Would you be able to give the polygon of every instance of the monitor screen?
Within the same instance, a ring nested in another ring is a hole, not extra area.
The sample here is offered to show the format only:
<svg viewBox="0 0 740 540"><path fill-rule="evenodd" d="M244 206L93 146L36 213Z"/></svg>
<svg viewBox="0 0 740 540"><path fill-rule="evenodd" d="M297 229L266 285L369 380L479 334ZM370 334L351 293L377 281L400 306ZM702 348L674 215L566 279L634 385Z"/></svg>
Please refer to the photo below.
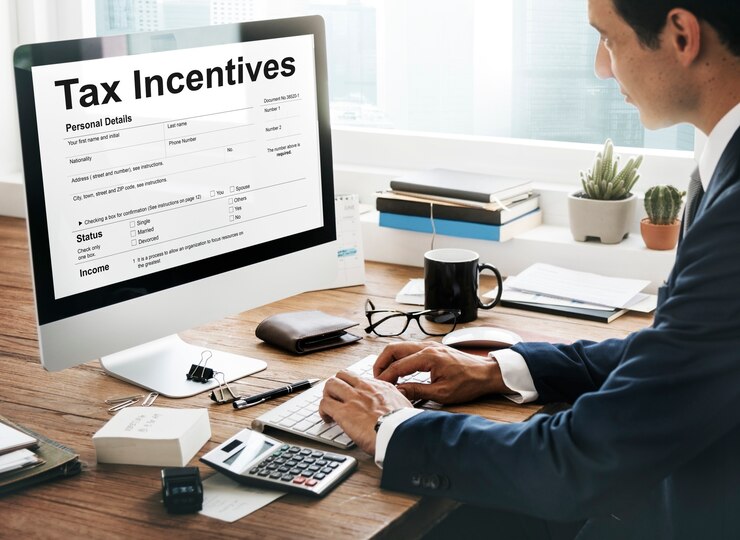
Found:
<svg viewBox="0 0 740 540"><path fill-rule="evenodd" d="M16 49L15 65L24 158L29 227L42 361L48 369L57 369L116 352L186 328L330 282L331 266L336 263L334 206L323 22L318 16L181 30L27 45ZM128 338L95 339L95 346L71 346L63 340L88 340L90 316L111 315L117 334L128 333ZM295 261L317 265L315 275L295 277ZM198 301L186 304L191 314L175 314L187 297ZM133 308L136 322L124 320ZM231 299L205 294L220 291ZM156 360L146 359L145 371Z"/></svg>

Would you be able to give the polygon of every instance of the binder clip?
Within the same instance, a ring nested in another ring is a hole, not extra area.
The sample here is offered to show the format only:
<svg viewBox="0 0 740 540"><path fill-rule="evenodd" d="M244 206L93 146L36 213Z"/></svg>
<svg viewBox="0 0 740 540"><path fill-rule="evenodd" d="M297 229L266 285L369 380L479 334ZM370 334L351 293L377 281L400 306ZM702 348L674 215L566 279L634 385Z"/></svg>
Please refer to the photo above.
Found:
<svg viewBox="0 0 740 540"><path fill-rule="evenodd" d="M224 373L215 371L214 376L219 386L210 393L210 398L218 404L224 404L231 403L240 397L236 395L226 381ZM220 375L223 382L219 381L218 375Z"/></svg>
<svg viewBox="0 0 740 540"><path fill-rule="evenodd" d="M190 369L186 375L187 380L191 380L195 382L206 383L214 376L214 372L212 368L205 367L208 361L212 356L212 352L208 350L204 350L201 354L201 361L197 364L192 364Z"/></svg>

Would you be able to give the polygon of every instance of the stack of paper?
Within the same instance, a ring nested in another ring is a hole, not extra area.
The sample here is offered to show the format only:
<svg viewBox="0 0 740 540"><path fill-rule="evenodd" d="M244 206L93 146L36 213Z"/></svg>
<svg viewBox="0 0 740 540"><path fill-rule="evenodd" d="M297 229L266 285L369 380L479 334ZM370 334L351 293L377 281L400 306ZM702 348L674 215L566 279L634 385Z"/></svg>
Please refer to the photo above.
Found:
<svg viewBox="0 0 740 540"><path fill-rule="evenodd" d="M0 456L0 474L12 471L33 465L41 464L42 460L37 457L35 453L27 449L21 449Z"/></svg>
<svg viewBox="0 0 740 540"><path fill-rule="evenodd" d="M127 407L118 413L93 436L98 462L158 466L185 466L203 445L209 440L211 433L207 409L174 409L159 407Z"/></svg>
<svg viewBox="0 0 740 540"><path fill-rule="evenodd" d="M410 279L409 281L396 296L395 300L399 303L424 306L424 278L416 278L414 279Z"/></svg>
<svg viewBox="0 0 740 540"><path fill-rule="evenodd" d="M23 448L27 448L37 444L37 439L0 421L0 454L4 454L8 452L12 452Z"/></svg>
<svg viewBox="0 0 740 540"><path fill-rule="evenodd" d="M509 277L505 282L502 297L502 305L605 322L609 322L629 310L633 310L647 313L656 308L657 296L640 293L650 282L645 280L607 277L596 274L576 271L537 262L516 276ZM485 294L489 297L495 297L495 290Z"/></svg>
<svg viewBox="0 0 740 540"><path fill-rule="evenodd" d="M37 444L37 439L0 421L0 474L1 474L44 462L37 457L35 453L27 449Z"/></svg>

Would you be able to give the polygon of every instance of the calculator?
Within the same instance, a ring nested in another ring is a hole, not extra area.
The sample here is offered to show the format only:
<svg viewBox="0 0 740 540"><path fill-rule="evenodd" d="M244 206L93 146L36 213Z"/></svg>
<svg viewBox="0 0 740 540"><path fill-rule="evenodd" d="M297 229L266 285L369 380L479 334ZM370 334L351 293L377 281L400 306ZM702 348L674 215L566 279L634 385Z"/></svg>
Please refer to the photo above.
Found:
<svg viewBox="0 0 740 540"><path fill-rule="evenodd" d="M317 497L323 496L353 472L357 466L357 461L353 457L303 446L287 444L250 429L243 429L223 443L200 458L201 461L239 483L270 489L300 493Z"/></svg>

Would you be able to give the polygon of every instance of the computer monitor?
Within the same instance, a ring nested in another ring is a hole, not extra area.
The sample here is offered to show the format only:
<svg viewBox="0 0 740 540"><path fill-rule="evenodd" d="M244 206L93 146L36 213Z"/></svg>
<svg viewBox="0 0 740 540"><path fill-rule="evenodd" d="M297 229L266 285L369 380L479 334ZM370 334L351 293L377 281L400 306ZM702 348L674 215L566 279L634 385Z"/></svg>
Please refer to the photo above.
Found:
<svg viewBox="0 0 740 540"><path fill-rule="evenodd" d="M231 381L265 368L263 361L189 345L171 334L302 292L329 286L336 276L337 256L324 25L320 16L24 45L14 55L41 363L49 370L57 370L99 358L106 372L171 397L190 396L218 385L221 375L203 384L186 379L191 365L203 364Z"/></svg>

